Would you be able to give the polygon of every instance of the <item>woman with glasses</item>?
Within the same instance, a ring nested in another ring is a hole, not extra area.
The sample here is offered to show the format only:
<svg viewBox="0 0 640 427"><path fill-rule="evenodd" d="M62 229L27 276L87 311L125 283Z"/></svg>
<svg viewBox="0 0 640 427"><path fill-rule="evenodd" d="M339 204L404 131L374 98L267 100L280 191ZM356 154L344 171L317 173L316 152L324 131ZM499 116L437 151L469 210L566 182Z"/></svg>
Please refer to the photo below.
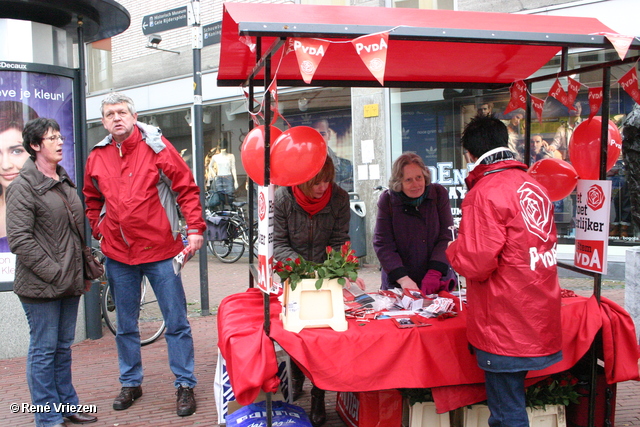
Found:
<svg viewBox="0 0 640 427"><path fill-rule="evenodd" d="M27 122L22 133L23 146L29 155L18 175L7 189L7 233L10 249L16 256L14 290L22 303L30 329L30 338L26 374L33 405L50 409L35 412L35 427L64 426L64 418L75 424L84 424L98 421L94 415L77 411L79 400L71 381L71 346L74 341L77 314L80 297L88 288L83 275L82 241L80 234L84 228L84 213L75 185L59 163L62 159L64 137L60 134L60 127L54 119L38 118Z"/></svg>

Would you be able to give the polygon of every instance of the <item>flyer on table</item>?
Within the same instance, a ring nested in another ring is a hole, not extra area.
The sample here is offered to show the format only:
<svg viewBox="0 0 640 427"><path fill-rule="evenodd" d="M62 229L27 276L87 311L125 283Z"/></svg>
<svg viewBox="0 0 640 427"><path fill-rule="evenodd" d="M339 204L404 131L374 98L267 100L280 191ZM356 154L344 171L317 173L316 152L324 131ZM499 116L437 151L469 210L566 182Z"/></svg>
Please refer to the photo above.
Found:
<svg viewBox="0 0 640 427"><path fill-rule="evenodd" d="M575 265L582 269L603 274L607 274L607 255L611 198L611 181L601 180L584 180L580 179L577 184L576 195L576 204L575 225L576 229L575 248Z"/></svg>

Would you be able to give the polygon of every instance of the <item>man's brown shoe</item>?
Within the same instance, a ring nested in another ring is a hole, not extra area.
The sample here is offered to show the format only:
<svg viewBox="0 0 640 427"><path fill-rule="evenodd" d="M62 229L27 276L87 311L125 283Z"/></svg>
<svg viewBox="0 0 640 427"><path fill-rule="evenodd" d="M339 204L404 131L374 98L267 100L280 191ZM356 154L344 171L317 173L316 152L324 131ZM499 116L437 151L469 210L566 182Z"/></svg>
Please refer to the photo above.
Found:
<svg viewBox="0 0 640 427"><path fill-rule="evenodd" d="M176 411L178 416L189 416L196 412L196 403L193 388L179 386L176 392L177 398L176 407Z"/></svg>
<svg viewBox="0 0 640 427"><path fill-rule="evenodd" d="M130 407L134 402L134 401L142 396L142 389L140 385L136 387L122 387L120 393L116 398L113 403L113 410L124 410Z"/></svg>
<svg viewBox="0 0 640 427"><path fill-rule="evenodd" d="M97 422L98 418L95 416L83 413L76 413L76 414L64 417L69 421L74 424L87 424Z"/></svg>

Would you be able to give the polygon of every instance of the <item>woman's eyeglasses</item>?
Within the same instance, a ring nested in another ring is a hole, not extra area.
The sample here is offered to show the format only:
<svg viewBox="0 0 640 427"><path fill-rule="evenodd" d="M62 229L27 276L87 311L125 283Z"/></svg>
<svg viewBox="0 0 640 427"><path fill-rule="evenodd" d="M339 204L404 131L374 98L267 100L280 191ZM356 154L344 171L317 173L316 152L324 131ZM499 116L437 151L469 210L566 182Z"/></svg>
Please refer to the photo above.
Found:
<svg viewBox="0 0 640 427"><path fill-rule="evenodd" d="M56 141L58 139L64 142L66 138L64 136L60 135L55 135L53 136L42 138L43 142L44 140L48 140L52 142Z"/></svg>

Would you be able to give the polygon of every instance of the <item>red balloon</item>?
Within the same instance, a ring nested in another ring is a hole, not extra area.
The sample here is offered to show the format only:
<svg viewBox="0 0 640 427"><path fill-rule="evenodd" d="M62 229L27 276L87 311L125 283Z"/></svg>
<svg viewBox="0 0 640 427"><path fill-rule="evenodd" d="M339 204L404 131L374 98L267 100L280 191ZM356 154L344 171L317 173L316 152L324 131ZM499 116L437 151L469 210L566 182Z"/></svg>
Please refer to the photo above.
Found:
<svg viewBox="0 0 640 427"><path fill-rule="evenodd" d="M578 174L572 165L565 161L555 158L546 158L536 162L529 168L528 173L547 189L547 193L551 201L555 201L562 200L570 194L576 186L578 178Z"/></svg>
<svg viewBox="0 0 640 427"><path fill-rule="evenodd" d="M601 144L601 117L597 116L592 119L584 121L577 126L572 135L569 145L569 150L571 162L581 179L598 180L599 176ZM611 120L608 124L608 143L606 167L607 171L611 169L617 160L620 154L622 146L621 137L617 127Z"/></svg>
<svg viewBox="0 0 640 427"><path fill-rule="evenodd" d="M271 149L271 183L282 186L292 186L301 184L310 180L323 168L327 155L327 145L322 135L315 129L305 126L297 126L283 132L274 143Z"/></svg>
<svg viewBox="0 0 640 427"><path fill-rule="evenodd" d="M254 128L246 135L241 148L241 158L243 166L247 174L252 180L260 185L264 185L264 135L265 127L262 125ZM274 126L270 126L270 146L272 147L278 137L282 134L281 130Z"/></svg>

